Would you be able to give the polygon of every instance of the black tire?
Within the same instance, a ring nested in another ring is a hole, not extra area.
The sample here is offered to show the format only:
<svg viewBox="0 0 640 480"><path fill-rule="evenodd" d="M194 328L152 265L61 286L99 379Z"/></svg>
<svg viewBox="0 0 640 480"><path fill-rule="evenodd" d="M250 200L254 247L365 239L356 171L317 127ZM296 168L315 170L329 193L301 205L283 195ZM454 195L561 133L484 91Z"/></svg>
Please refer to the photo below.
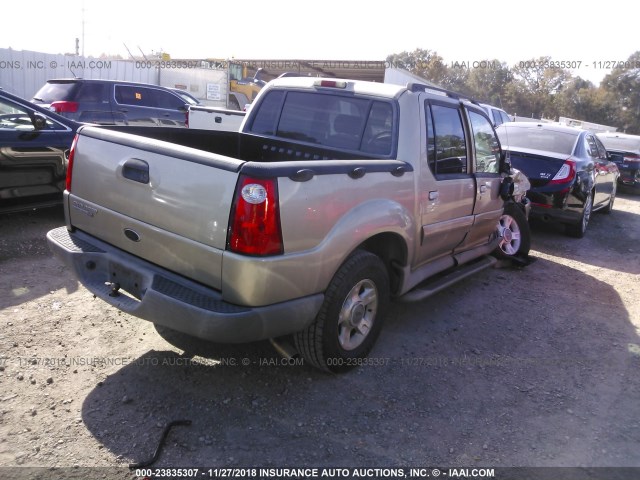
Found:
<svg viewBox="0 0 640 480"><path fill-rule="evenodd" d="M380 332L383 320L389 304L389 283L388 272L379 257L367 251L358 250L349 256L336 273L327 288L323 305L314 322L304 330L293 335L295 346L304 359L316 368L331 372L342 372L359 365L371 350Z"/></svg>
<svg viewBox="0 0 640 480"><path fill-rule="evenodd" d="M498 223L498 229L501 240L499 245L493 253L497 258L507 260L515 257L526 258L530 252L531 235L530 228L525 214L519 206L511 201L505 204L503 214Z"/></svg>
<svg viewBox="0 0 640 480"><path fill-rule="evenodd" d="M587 197L583 211L579 222L575 224L570 224L565 226L565 231L567 235L576 238L583 238L586 232L589 221L591 217L593 204L593 197L591 191Z"/></svg>
<svg viewBox="0 0 640 480"><path fill-rule="evenodd" d="M605 214L610 214L612 213L614 204L617 191L617 184L614 183L613 189L611 195L610 194L610 199L608 205L601 211Z"/></svg>

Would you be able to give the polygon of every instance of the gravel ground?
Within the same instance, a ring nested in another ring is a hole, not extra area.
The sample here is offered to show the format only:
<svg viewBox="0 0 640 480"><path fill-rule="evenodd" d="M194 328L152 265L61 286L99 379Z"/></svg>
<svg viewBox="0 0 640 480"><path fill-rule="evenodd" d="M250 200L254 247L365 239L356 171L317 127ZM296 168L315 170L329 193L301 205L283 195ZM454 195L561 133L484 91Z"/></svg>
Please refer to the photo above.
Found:
<svg viewBox="0 0 640 480"><path fill-rule="evenodd" d="M417 467L438 465L452 467L640 467L640 196L619 195L612 215L594 214L585 239L568 239L557 227L540 225L533 229L532 254L538 261L523 269L490 269L418 304L393 304L379 340L366 365L342 375L330 375L279 357L268 342L234 346L206 343L129 316L92 297L49 252L43 235L65 221L60 208L0 217L0 479L27 474L27 467L68 467L66 475L132 478L125 466L151 457L168 421L191 420L191 425L174 427L154 467ZM116 470L82 470L95 467L124 467Z"/></svg>

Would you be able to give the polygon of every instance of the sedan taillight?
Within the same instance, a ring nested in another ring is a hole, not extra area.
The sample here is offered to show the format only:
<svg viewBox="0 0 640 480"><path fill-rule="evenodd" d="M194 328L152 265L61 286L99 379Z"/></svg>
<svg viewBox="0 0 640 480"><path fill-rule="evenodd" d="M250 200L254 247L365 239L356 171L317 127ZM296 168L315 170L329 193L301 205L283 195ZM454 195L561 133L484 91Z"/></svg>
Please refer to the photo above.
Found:
<svg viewBox="0 0 640 480"><path fill-rule="evenodd" d="M559 184L566 184L572 182L576 175L576 164L575 160L567 159L562 166L548 184L550 185Z"/></svg>

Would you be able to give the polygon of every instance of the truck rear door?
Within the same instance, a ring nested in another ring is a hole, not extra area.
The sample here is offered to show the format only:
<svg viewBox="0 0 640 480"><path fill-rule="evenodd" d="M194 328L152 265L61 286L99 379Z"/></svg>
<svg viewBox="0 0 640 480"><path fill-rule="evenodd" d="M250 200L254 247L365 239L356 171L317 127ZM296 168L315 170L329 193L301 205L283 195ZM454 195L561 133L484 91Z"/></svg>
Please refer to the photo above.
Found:
<svg viewBox="0 0 640 480"><path fill-rule="evenodd" d="M423 141L426 146L426 151L422 159L420 183L420 210L422 222L422 243L417 255L420 263L427 262L450 253L463 242L474 221L474 206L476 195L476 182L470 167L467 137L461 103L444 97L440 100L428 99L425 95L425 100L421 102L426 126L426 137Z"/></svg>

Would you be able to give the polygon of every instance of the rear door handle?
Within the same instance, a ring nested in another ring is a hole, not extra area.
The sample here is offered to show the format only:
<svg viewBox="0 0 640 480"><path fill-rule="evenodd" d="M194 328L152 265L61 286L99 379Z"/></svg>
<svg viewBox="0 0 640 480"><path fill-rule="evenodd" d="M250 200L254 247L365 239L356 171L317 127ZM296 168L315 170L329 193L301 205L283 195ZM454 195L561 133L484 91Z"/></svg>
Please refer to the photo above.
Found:
<svg viewBox="0 0 640 480"><path fill-rule="evenodd" d="M429 199L430 201L434 201L438 199L439 195L438 191L430 191L429 194Z"/></svg>

